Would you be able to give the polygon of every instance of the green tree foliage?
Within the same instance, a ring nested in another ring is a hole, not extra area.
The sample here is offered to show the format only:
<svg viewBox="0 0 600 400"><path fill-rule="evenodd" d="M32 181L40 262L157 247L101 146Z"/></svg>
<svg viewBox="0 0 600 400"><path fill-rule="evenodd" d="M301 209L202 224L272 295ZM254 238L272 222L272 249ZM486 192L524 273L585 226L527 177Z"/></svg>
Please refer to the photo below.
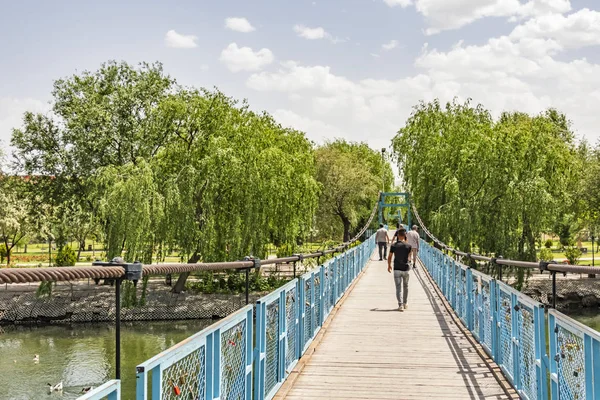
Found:
<svg viewBox="0 0 600 400"><path fill-rule="evenodd" d="M55 265L60 267L65 266L74 266L77 261L77 256L73 249L69 246L64 246L58 250L55 260Z"/></svg>
<svg viewBox="0 0 600 400"><path fill-rule="evenodd" d="M535 243L541 232L549 230L558 214L574 202L568 189L576 185L578 166L577 148L565 117L553 110L534 116L518 113L503 113L497 122L483 106L472 107L469 101L463 104L454 101L443 106L437 101L419 104L392 142L407 186L425 223L437 233L439 238L469 252L475 247L478 251L533 261L536 257Z"/></svg>
<svg viewBox="0 0 600 400"><path fill-rule="evenodd" d="M542 261L552 261L554 257L553 254L553 252L549 249L551 248L543 248L540 250L539 259Z"/></svg>
<svg viewBox="0 0 600 400"><path fill-rule="evenodd" d="M544 247L548 249L551 249L553 247L553 243L552 239L547 239L544 243Z"/></svg>
<svg viewBox="0 0 600 400"><path fill-rule="evenodd" d="M317 204L318 185L315 179L315 163L312 145L301 132L280 127L269 115L252 112L246 103L239 103L217 91L186 89L164 74L161 64L143 64L136 68L125 63L108 62L96 71L83 73L59 80L54 85L52 111L49 115L25 113L23 128L14 130L12 141L20 170L37 178L35 196L43 226L53 226L56 239L68 236L81 241L99 225L109 258L122 254L126 260L152 262L152 253L161 256L172 250L181 251L191 262L200 261L234 260L250 254L262 256L267 242L294 243L310 229ZM66 222L76 220L91 225L81 233ZM57 226L64 230L56 233Z"/></svg>
<svg viewBox="0 0 600 400"><path fill-rule="evenodd" d="M27 197L25 196L23 187L26 185L20 177L4 176L0 175L0 242L3 246L3 252L7 265L10 265L12 251L27 234L31 225L31 219L29 213L29 203Z"/></svg>
<svg viewBox="0 0 600 400"><path fill-rule="evenodd" d="M390 188L393 182L393 174L388 162L382 162L381 155L370 148L364 143L353 143L342 140L337 140L326 144L316 149L317 170L316 177L321 186L321 192L317 217L320 231L333 235L343 233L343 240L347 241L351 239L352 230L363 225L371 212L383 184L386 191Z"/></svg>
<svg viewBox="0 0 600 400"><path fill-rule="evenodd" d="M576 265L581 257L582 253L580 249L576 247L572 246L565 249L565 256L569 262L570 265Z"/></svg>

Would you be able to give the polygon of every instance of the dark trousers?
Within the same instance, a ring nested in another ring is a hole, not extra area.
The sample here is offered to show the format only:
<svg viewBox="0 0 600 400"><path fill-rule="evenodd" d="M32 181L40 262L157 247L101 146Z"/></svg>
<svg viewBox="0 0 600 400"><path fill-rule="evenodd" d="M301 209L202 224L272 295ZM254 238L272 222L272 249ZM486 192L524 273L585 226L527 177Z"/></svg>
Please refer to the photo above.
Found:
<svg viewBox="0 0 600 400"><path fill-rule="evenodd" d="M382 259L386 259L387 257L387 242L378 242L379 250L379 256L380 260ZM382 249L383 251L383 258L382 255Z"/></svg>

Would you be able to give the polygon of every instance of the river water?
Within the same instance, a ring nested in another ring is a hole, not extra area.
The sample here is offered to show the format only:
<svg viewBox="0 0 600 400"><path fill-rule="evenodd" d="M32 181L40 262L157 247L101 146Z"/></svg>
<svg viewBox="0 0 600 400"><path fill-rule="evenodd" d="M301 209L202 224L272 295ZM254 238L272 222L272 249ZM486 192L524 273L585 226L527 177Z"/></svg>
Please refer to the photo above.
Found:
<svg viewBox="0 0 600 400"><path fill-rule="evenodd" d="M9 327L0 332L0 399L20 400L59 399L75 399L80 396L82 387L97 386L114 377L115 339L114 327L106 324L76 324L71 326ZM135 399L135 366L210 325L213 320L195 320L193 321L171 321L128 323L122 323L121 365L122 377L122 398L126 400ZM600 330L600 314L588 314L570 315L595 330ZM47 388L47 383L55 384L61 381L64 386L62 396L57 393L50 394ZM39 355L40 362L36 365L33 360L35 354Z"/></svg>
<svg viewBox="0 0 600 400"><path fill-rule="evenodd" d="M77 324L69 326L62 325L37 327L4 327L4 331L0 331L0 399L20 400L41 399L75 399L80 396L83 387L98 386L114 377L115 341L114 326L103 324ZM122 399L135 399L135 366L215 322L211 320L195 320L193 321L174 321L122 323L121 347ZM61 381L64 386L62 396L57 393L50 394L46 383L56 384ZM39 354L39 364L33 363L34 354Z"/></svg>

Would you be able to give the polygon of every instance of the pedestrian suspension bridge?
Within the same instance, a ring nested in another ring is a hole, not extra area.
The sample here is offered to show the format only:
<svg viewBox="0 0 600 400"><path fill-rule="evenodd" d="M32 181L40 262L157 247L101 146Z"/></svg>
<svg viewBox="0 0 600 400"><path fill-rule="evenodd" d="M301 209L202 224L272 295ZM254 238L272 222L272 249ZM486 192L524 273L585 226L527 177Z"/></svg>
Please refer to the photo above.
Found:
<svg viewBox="0 0 600 400"><path fill-rule="evenodd" d="M387 271L387 262L376 261L374 234L357 245L344 244L345 250L323 264L264 297L137 366L137 399L454 399L600 399L600 334L522 294L506 284L467 266L469 260L483 260L487 257L463 253L439 242L423 225L407 194L394 193L405 200L396 204L386 203L384 193L371 216L384 207L406 207L416 218L427 237L420 244L419 262L410 274L408 308L403 312L398 312L392 276ZM491 263L541 269L551 274L571 269L589 270L550 263L532 263L487 258ZM120 399L120 382L117 378L83 395L80 399Z"/></svg>

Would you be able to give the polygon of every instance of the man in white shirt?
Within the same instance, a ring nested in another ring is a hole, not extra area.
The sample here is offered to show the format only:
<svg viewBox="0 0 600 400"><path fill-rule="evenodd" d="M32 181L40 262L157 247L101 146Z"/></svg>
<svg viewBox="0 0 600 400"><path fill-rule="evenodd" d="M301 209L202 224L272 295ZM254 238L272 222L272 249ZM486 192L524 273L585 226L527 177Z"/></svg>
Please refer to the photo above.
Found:
<svg viewBox="0 0 600 400"><path fill-rule="evenodd" d="M388 244L390 240L389 239L387 230L385 229L383 224L380 224L380 228L376 233L376 243L378 244L379 250L379 261L381 261L387 259L387 244ZM383 251L383 256L382 253L382 249Z"/></svg>
<svg viewBox="0 0 600 400"><path fill-rule="evenodd" d="M413 225L412 230L407 233L407 242L411 247L411 252L413 267L416 267L416 262L419 246L419 242L420 238L417 225Z"/></svg>

